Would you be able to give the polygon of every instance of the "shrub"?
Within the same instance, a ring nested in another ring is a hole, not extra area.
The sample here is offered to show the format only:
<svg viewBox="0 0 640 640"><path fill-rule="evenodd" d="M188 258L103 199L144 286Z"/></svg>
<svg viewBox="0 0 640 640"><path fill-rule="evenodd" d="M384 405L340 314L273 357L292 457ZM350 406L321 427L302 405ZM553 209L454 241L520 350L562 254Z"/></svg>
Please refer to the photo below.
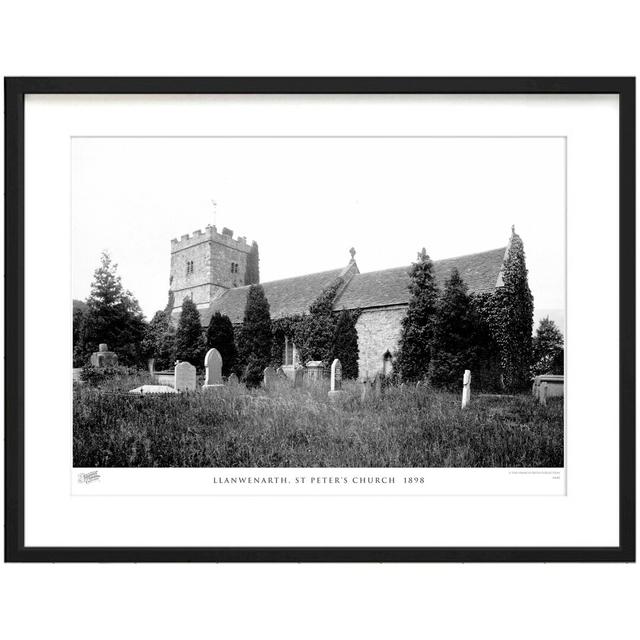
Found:
<svg viewBox="0 0 640 640"><path fill-rule="evenodd" d="M176 360L176 337L175 330L171 322L170 312L164 311L157 311L153 318L147 327L143 341L143 350L147 358L155 358L155 364L154 365L156 370L162 370L171 368Z"/></svg>
<svg viewBox="0 0 640 640"><path fill-rule="evenodd" d="M176 358L182 361L186 361L199 368L203 368L204 352L204 341L200 319L200 315L195 304L191 298L185 298L183 302L181 314L176 333L175 341L176 347Z"/></svg>
<svg viewBox="0 0 640 640"><path fill-rule="evenodd" d="M342 368L342 374L344 378L350 379L354 379L358 377L358 359L359 355L357 330L356 329L357 313L347 310L342 310L339 315L335 327L331 350L331 362L335 358L339 358Z"/></svg>
<svg viewBox="0 0 640 640"><path fill-rule="evenodd" d="M342 283L342 279L337 279L327 287L326 287L309 308L309 313L304 315L297 325L293 338L300 355L301 361L305 363L311 360L323 361L326 367L331 362L335 328L337 320L333 311L333 305L338 290Z"/></svg>
<svg viewBox="0 0 640 640"><path fill-rule="evenodd" d="M502 273L503 285L496 289L486 307L494 336L500 350L501 368L503 373L505 386L508 391L514 392L521 391L529 387L530 383L532 357L533 297L529 288L524 248L521 238L513 230Z"/></svg>
<svg viewBox="0 0 640 640"><path fill-rule="evenodd" d="M262 372L269 364L271 356L272 338L271 322L269 305L261 285L252 285L249 290L245 308L242 328L239 333L238 348L239 364L244 381L251 386L258 385L262 377Z"/></svg>
<svg viewBox="0 0 640 640"><path fill-rule="evenodd" d="M107 381L118 377L122 377L134 375L138 372L137 368L119 365L106 367L95 367L88 362L82 368L80 372L80 380L91 386L95 387L100 385Z"/></svg>
<svg viewBox="0 0 640 640"><path fill-rule="evenodd" d="M438 302L433 321L433 339L429 372L429 378L434 387L444 387L452 389L459 387L465 369L471 369L474 357L474 341L471 302L466 285L461 278L457 269L453 269L450 276L445 283L444 290Z"/></svg>
<svg viewBox="0 0 640 640"><path fill-rule="evenodd" d="M547 317L541 319L535 335L533 339L533 364L532 369L533 375L554 374L564 374L564 342L563 335L553 321Z"/></svg>
<svg viewBox="0 0 640 640"><path fill-rule="evenodd" d="M433 264L424 247L418 255L417 261L413 263L409 271L410 280L409 289L411 295L407 312L402 321L402 329L396 366L402 379L408 381L420 380L427 376L430 362L433 333L433 323L436 311L438 296L438 291L433 272Z"/></svg>
<svg viewBox="0 0 640 640"><path fill-rule="evenodd" d="M229 317L218 312L214 312L207 329L206 340L206 350L213 348L218 350L222 358L222 374L227 377L234 369L237 357L237 351L234 336L234 329Z"/></svg>

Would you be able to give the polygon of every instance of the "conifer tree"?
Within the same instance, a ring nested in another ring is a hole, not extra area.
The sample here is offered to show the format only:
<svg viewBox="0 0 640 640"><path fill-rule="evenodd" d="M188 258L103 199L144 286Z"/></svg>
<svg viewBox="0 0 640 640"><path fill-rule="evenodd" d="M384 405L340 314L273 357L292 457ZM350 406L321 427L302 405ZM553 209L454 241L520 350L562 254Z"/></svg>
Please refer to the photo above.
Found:
<svg viewBox="0 0 640 640"><path fill-rule="evenodd" d="M524 248L521 238L513 230L502 273L503 286L497 287L493 295L490 313L493 333L500 350L501 365L506 389L513 392L523 391L530 386L532 358L533 306L533 297L529 288Z"/></svg>
<svg viewBox="0 0 640 640"><path fill-rule="evenodd" d="M195 304L191 298L186 297L183 302L175 339L176 350L175 352L177 360L186 361L199 368L203 368L204 356L204 342L199 312Z"/></svg>
<svg viewBox="0 0 640 640"><path fill-rule="evenodd" d="M432 261L424 248L418 255L417 261L413 263L409 271L410 280L409 289L411 295L407 312L401 323L402 328L396 367L402 379L408 381L420 380L426 377L428 373L430 360L430 353L433 337L433 322L436 310L438 295L438 289L434 277Z"/></svg>
<svg viewBox="0 0 640 640"><path fill-rule="evenodd" d="M352 311L343 309L339 315L335 328L332 345L331 361L336 358L339 359L342 367L342 374L344 378L355 379L358 377L358 360L359 354L355 315Z"/></svg>
<svg viewBox="0 0 640 640"><path fill-rule="evenodd" d="M231 321L229 317L216 311L211 318L207 331L206 338L206 350L213 348L218 350L222 358L222 374L227 377L233 370L235 366L237 357L237 351L234 336L234 329Z"/></svg>
<svg viewBox="0 0 640 640"><path fill-rule="evenodd" d="M138 302L129 291L125 290L117 271L117 265L113 263L108 253L103 251L99 268L95 271L90 294L86 302L87 307L82 325L82 351L85 362L93 352L97 351L100 343L106 343L111 351L115 352L118 356L120 364L136 366L144 365L144 355L141 343L145 332L145 321Z"/></svg>
<svg viewBox="0 0 640 640"><path fill-rule="evenodd" d="M564 341L563 336L555 323L548 317L541 319L535 335L533 339L533 364L532 371L534 375L555 374L564 374Z"/></svg>
<svg viewBox="0 0 640 640"><path fill-rule="evenodd" d="M147 358L154 358L155 362L154 365L156 370L164 370L172 368L176 359L176 333L171 321L170 313L166 311L157 311L148 326L143 341L143 349Z"/></svg>
<svg viewBox="0 0 640 640"><path fill-rule="evenodd" d="M247 257L245 276L245 285L257 284L260 282L259 267L259 250L257 242L253 241L251 248Z"/></svg>
<svg viewBox="0 0 640 640"><path fill-rule="evenodd" d="M258 386L262 379L264 370L269 364L271 356L272 336L271 322L269 305L261 285L252 285L249 290L245 307L243 323L238 344L238 354L240 367L243 379L249 386Z"/></svg>
<svg viewBox="0 0 640 640"><path fill-rule="evenodd" d="M433 323L433 336L429 374L429 378L433 385L438 387L459 388L465 369L473 369L474 354L474 324L472 315L471 302L467 287L457 269L453 269L450 276L445 283L443 293L438 301Z"/></svg>

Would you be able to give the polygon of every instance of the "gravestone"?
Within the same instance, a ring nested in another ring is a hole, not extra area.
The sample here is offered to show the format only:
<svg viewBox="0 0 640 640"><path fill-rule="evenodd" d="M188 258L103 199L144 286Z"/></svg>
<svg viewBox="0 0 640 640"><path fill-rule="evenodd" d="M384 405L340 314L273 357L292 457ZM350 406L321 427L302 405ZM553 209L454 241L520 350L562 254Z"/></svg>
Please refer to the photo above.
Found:
<svg viewBox="0 0 640 640"><path fill-rule="evenodd" d="M334 359L334 360L331 366L331 385L329 393L328 391L329 398L334 399L338 399L344 396L345 393L342 389L342 367L339 359Z"/></svg>
<svg viewBox="0 0 640 640"><path fill-rule="evenodd" d="M143 385L129 391L129 393L142 395L149 394L175 394L179 392L172 387L164 385Z"/></svg>
<svg viewBox="0 0 640 640"><path fill-rule="evenodd" d="M375 377L373 383L373 396L377 398L381 396L382 392L382 378L381 374L377 373Z"/></svg>
<svg viewBox="0 0 640 640"><path fill-rule="evenodd" d="M280 366L276 371L276 375L279 380L284 381L288 380L288 378L282 366Z"/></svg>
<svg viewBox="0 0 640 640"><path fill-rule="evenodd" d="M307 375L307 379L310 384L314 384L322 382L324 366L322 361L310 361L306 363Z"/></svg>
<svg viewBox="0 0 640 640"><path fill-rule="evenodd" d="M117 355L113 352L109 352L107 344L103 343L99 343L99 350L91 355L90 362L93 367L107 367L116 366L118 361Z"/></svg>
<svg viewBox="0 0 640 640"><path fill-rule="evenodd" d="M302 388L304 380L304 376L305 370L301 367L297 367L294 372L294 388Z"/></svg>
<svg viewBox="0 0 640 640"><path fill-rule="evenodd" d="M222 358L218 350L212 347L207 353L204 361L206 373L205 379L204 388L219 387L223 387L222 374Z"/></svg>
<svg viewBox="0 0 640 640"><path fill-rule="evenodd" d="M461 408L465 408L469 405L470 399L470 394L471 374L470 370L465 370L463 377L463 382L462 399Z"/></svg>
<svg viewBox="0 0 640 640"><path fill-rule="evenodd" d="M534 377L533 388L533 394L536 399L539 399L539 394L542 383L547 383L547 399L554 397L560 397L564 396L564 375L557 375L547 374Z"/></svg>
<svg viewBox="0 0 640 640"><path fill-rule="evenodd" d="M361 401L363 402L367 400L371 397L372 391L372 385L368 378L364 378L361 383L362 387L361 388Z"/></svg>
<svg viewBox="0 0 640 640"><path fill-rule="evenodd" d="M174 370L175 372L175 377L174 386L177 391L195 391L196 387L196 368L188 362L178 362L175 366Z"/></svg>
<svg viewBox="0 0 640 640"><path fill-rule="evenodd" d="M277 380L276 371L271 367L269 366L264 369L263 378L263 385L266 390L270 390L274 388Z"/></svg>
<svg viewBox="0 0 640 640"><path fill-rule="evenodd" d="M547 402L548 392L548 386L549 386L547 382L542 382L539 386L539 401L541 405L546 406Z"/></svg>
<svg viewBox="0 0 640 640"><path fill-rule="evenodd" d="M238 377L235 373L231 373L228 378L227 383L230 386L237 386L239 385L239 381Z"/></svg>

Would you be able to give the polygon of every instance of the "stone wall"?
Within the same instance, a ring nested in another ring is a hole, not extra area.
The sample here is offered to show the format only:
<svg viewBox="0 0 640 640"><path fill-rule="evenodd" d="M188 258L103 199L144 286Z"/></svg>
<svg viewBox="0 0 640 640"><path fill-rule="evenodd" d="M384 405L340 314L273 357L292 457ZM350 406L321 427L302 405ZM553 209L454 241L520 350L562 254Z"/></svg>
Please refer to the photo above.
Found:
<svg viewBox="0 0 640 640"><path fill-rule="evenodd" d="M392 353L396 352L401 333L401 321L406 313L406 305L364 310L357 321L356 328L358 335L359 361L359 377L372 376L383 370L383 362L384 354L388 351Z"/></svg>
<svg viewBox="0 0 640 640"><path fill-rule="evenodd" d="M174 295L174 311L178 312L185 297L190 296L198 308L206 308L210 302L230 288L244 285L247 258L250 248L243 236L236 239L231 235L218 233L215 227L208 227L203 231L196 231L191 236L183 235L180 240L173 239L171 244L170 289ZM186 268L189 262L193 263L193 271ZM232 263L237 264L237 269L232 270Z"/></svg>

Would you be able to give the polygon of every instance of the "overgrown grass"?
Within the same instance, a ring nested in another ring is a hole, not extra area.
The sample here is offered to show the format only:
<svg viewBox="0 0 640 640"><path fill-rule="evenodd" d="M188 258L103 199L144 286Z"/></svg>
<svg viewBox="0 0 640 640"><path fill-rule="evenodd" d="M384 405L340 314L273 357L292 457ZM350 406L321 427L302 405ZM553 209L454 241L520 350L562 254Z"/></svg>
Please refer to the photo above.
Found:
<svg viewBox="0 0 640 640"><path fill-rule="evenodd" d="M473 396L470 408L460 410L460 395L420 388L388 387L383 396L361 403L357 383L345 383L345 400L338 403L329 401L324 383L312 389L295 390L284 384L269 392L226 387L220 391L136 397L123 392L145 381L130 379L112 380L100 388L74 385L74 466L83 467L563 467L563 402L553 398L545 408L528 396L507 397Z"/></svg>

